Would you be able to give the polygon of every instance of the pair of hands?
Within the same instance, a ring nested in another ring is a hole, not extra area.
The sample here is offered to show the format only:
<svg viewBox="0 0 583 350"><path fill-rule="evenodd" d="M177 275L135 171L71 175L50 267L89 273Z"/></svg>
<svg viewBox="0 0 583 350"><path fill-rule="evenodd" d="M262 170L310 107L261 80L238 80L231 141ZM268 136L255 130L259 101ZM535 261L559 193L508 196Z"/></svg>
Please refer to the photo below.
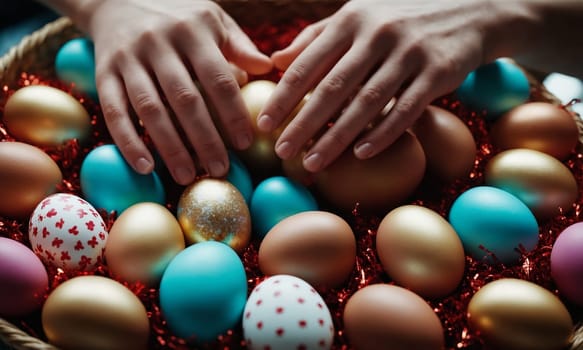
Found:
<svg viewBox="0 0 583 350"><path fill-rule="evenodd" d="M92 12L86 28L95 42L97 86L105 119L114 141L133 168L140 173L148 173L154 169L154 159L139 136L131 117L134 112L150 135L154 144L176 182L185 185L193 181L197 173L191 150L195 152L198 163L212 176L219 177L228 172L228 155L224 141L237 149L244 149L252 143L253 133L237 80L242 72L233 66L251 74L268 73L274 66L286 71L271 98L258 118L258 129L268 132L277 129L308 91L312 92L309 100L280 136L276 144L276 153L283 159L294 157L334 117L341 111L340 117L311 147L304 158L304 168L315 172L324 168L353 143L355 155L363 159L371 157L385 149L409 127L432 100L455 89L470 71L483 62L483 19L489 10L488 2L475 1L387 0L354 0L347 3L333 15L306 28L291 45L269 57L260 52L235 22L215 2L204 0L174 0L166 2L137 0L117 1L103 0ZM391 110L378 119L379 114L394 96L398 98ZM374 128L368 127L375 120Z"/></svg>

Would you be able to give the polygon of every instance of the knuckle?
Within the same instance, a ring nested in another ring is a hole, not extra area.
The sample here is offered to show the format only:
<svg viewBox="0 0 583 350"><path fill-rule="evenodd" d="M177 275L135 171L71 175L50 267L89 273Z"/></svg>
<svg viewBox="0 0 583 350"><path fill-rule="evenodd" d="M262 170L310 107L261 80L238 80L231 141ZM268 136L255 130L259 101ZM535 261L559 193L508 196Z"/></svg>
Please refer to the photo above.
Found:
<svg viewBox="0 0 583 350"><path fill-rule="evenodd" d="M348 134L339 130L334 130L334 127L327 132L326 137L330 143L341 148L342 149L346 148L352 141L352 137Z"/></svg>
<svg viewBox="0 0 583 350"><path fill-rule="evenodd" d="M186 87L174 87L174 97L175 103L178 108L191 108L196 105L200 102L200 96L194 91Z"/></svg>
<svg viewBox="0 0 583 350"><path fill-rule="evenodd" d="M211 80L212 86L215 91L224 96L230 97L234 96L238 93L239 89L239 85L238 84L231 74L221 73L216 73Z"/></svg>
<svg viewBox="0 0 583 350"><path fill-rule="evenodd" d="M125 113L117 106L111 103L103 103L102 106L102 111L104 116L105 122L109 125L114 125L119 123L125 117Z"/></svg>
<svg viewBox="0 0 583 350"><path fill-rule="evenodd" d="M345 73L337 73L332 76L324 80L322 84L322 90L324 94L334 95L340 93L346 88L348 81L347 77Z"/></svg>
<svg viewBox="0 0 583 350"><path fill-rule="evenodd" d="M410 97L405 97L407 98L400 98L394 108L396 113L403 116L409 116L414 113L414 112L418 105L417 101Z"/></svg>
<svg viewBox="0 0 583 350"><path fill-rule="evenodd" d="M296 63L291 66L284 74L282 78L283 83L288 85L293 88L301 86L305 82L306 78L306 70L303 64Z"/></svg>
<svg viewBox="0 0 583 350"><path fill-rule="evenodd" d="M364 87L360 92L357 98L360 104L364 106L373 105L377 105L381 104L385 102L384 95L384 89L380 86L370 86L368 87Z"/></svg>
<svg viewBox="0 0 583 350"><path fill-rule="evenodd" d="M135 98L135 104L134 108L135 108L137 114L142 118L152 118L157 116L162 113L162 109L160 105L156 102L150 94L146 93L138 93Z"/></svg>

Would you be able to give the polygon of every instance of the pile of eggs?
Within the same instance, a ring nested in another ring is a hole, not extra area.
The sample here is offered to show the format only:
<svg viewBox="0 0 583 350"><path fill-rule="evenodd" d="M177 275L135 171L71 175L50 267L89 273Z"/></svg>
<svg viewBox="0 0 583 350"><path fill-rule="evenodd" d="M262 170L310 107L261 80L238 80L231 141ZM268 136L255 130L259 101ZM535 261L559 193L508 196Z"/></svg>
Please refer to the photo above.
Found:
<svg viewBox="0 0 583 350"><path fill-rule="evenodd" d="M491 126L491 140L497 152L487 163L483 184L466 190L454 200L447 218L421 205L407 204L426 176L448 183L469 177L475 165L476 143L468 128L453 112L430 105L415 125L383 153L370 160L357 160L349 150L325 171L312 175L302 170L300 158L280 161L273 152L276 136L257 133L254 144L244 152L230 154L230 170L226 179L201 178L182 189L174 211L159 173L139 175L126 163L115 144L91 145L91 120L85 108L71 95L51 86L23 86L7 99L2 120L14 141L0 142L0 216L28 223L28 245L0 236L0 316L16 318L41 310L43 330L49 342L61 348L146 349L151 341L149 312L131 286L143 286L159 290L159 308L171 333L193 344L211 342L240 325L246 346L251 349L331 349L338 327L321 293L344 286L356 269L358 247L354 231L344 218L358 203L358 209L383 217L376 229L375 253L391 283L367 284L345 300L341 324L352 349L377 349L380 344L391 344L391 349L442 349L445 345L444 326L426 300L438 300L455 292L465 273L467 257L491 264L518 264L522 253L534 250L539 241L539 224L571 209L579 194L576 179L564 163L578 145L578 129L572 115L563 108L542 102L529 102L529 84L519 67L500 59L471 73L457 91L460 101L476 111L486 110ZM568 344L574 324L564 302L545 288L520 279L504 278L481 287L468 304L468 322L488 347L499 349L562 349ZM557 239L551 254L552 274L561 298L583 306L583 226L579 223L566 228ZM58 53L55 69L59 77L96 99L91 42L80 37L65 44ZM44 151L74 139L90 147L78 171L81 193L68 193L62 185L64 176L58 164ZM276 83L259 79L241 87L253 123ZM250 289L248 273L241 258L250 244L258 245L258 267L264 278ZM54 272L72 276L56 286L49 285ZM111 225L105 224L103 212L117 215ZM108 277L96 272L106 265Z"/></svg>

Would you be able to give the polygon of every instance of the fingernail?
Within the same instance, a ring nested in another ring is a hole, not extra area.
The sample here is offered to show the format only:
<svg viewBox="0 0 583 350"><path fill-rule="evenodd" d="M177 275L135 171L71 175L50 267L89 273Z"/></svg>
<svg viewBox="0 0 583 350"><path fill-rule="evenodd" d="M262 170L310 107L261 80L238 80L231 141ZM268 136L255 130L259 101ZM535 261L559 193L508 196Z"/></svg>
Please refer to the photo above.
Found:
<svg viewBox="0 0 583 350"><path fill-rule="evenodd" d="M223 163L224 162L216 161L212 161L209 165L209 170L208 168L209 174L213 177L219 177L224 175L226 167Z"/></svg>
<svg viewBox="0 0 583 350"><path fill-rule="evenodd" d="M319 171L323 162L323 159L319 153L315 153L310 155L304 159L303 164L306 170L313 172Z"/></svg>
<svg viewBox="0 0 583 350"><path fill-rule="evenodd" d="M236 140L237 142L237 148L242 149L244 149L250 146L252 141L252 139L250 135L246 133L244 133L238 135Z"/></svg>
<svg viewBox="0 0 583 350"><path fill-rule="evenodd" d="M373 152L373 147L371 143L369 142L364 142L366 143L359 144L355 146L354 151L355 156L360 159L366 159L372 156Z"/></svg>
<svg viewBox="0 0 583 350"><path fill-rule="evenodd" d="M189 184L193 179L194 177L194 173L190 168L184 167L176 167L173 172L175 180L180 184L185 185Z"/></svg>
<svg viewBox="0 0 583 350"><path fill-rule="evenodd" d="M261 115L257 120L257 127L262 131L267 132L271 131L274 123L272 118L270 116L266 115Z"/></svg>
<svg viewBox="0 0 583 350"><path fill-rule="evenodd" d="M293 148L291 143L287 141L285 141L278 145L277 145L275 150L278 156L284 159L286 159L292 156L293 152Z"/></svg>
<svg viewBox="0 0 583 350"><path fill-rule="evenodd" d="M135 163L135 168L138 173L142 174L146 174L152 171L152 163L144 157L140 157Z"/></svg>

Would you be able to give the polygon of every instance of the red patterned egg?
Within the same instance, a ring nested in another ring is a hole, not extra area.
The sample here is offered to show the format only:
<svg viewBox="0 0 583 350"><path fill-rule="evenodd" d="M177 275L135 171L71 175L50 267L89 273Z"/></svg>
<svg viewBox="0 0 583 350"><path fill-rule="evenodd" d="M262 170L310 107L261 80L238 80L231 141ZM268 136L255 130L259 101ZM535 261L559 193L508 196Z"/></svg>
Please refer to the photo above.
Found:
<svg viewBox="0 0 583 350"><path fill-rule="evenodd" d="M29 225L29 239L33 250L47 266L61 268L67 271L89 271L103 261L103 255L108 235L106 226L100 214L87 201L73 194L58 193L47 197L38 204L30 218Z"/></svg>

